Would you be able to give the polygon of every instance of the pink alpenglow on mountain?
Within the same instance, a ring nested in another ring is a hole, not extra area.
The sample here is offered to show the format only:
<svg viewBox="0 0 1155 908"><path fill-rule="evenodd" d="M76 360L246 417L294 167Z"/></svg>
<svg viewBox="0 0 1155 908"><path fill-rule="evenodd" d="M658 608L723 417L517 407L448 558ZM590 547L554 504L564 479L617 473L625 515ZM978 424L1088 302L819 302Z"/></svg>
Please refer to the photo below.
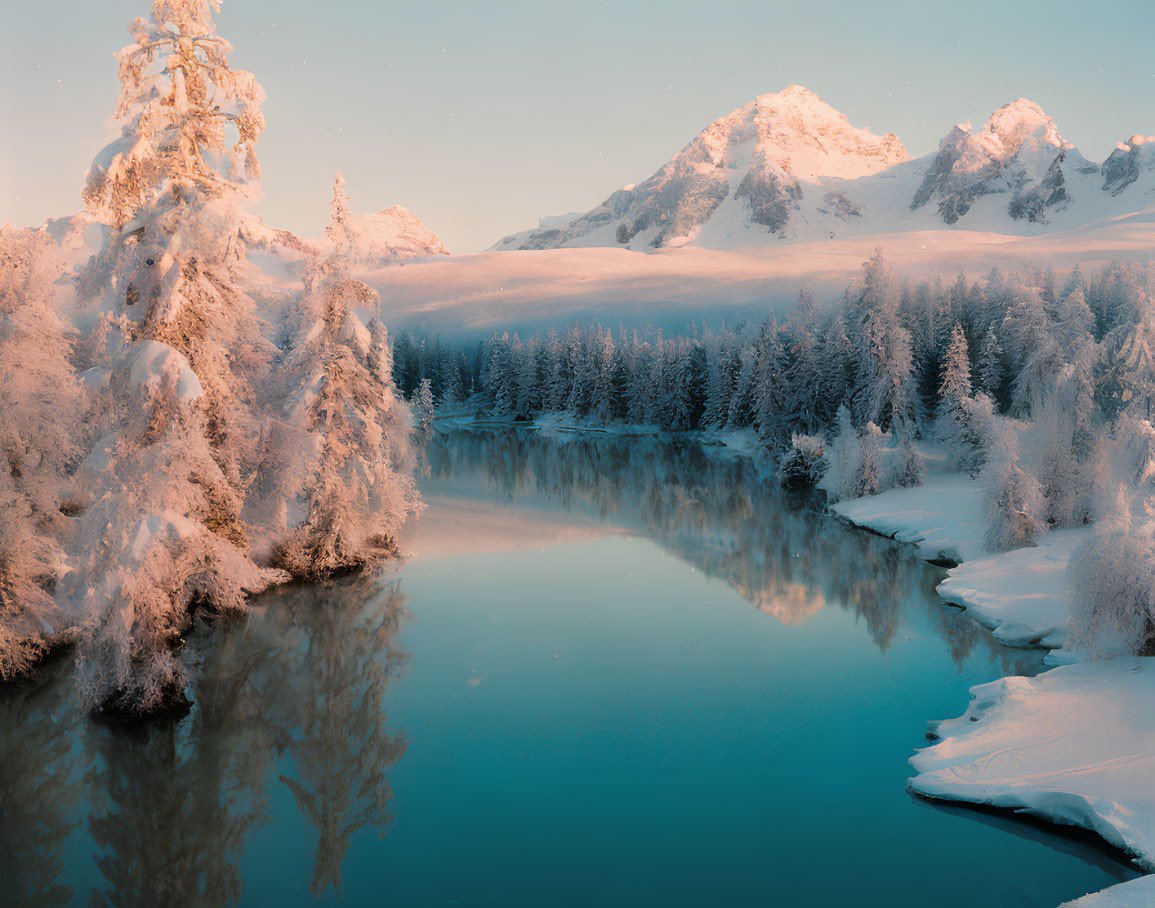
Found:
<svg viewBox="0 0 1155 908"><path fill-rule="evenodd" d="M803 194L802 183L817 184L828 178L847 180L868 176L910 159L906 150L895 134L879 136L850 124L847 118L803 86L793 85L775 94L766 94L709 125L665 166L643 183L616 191L600 206L562 226L520 233L498 242L497 249L527 249L620 244L636 248L672 246L694 241L709 221L747 220L774 234L786 235ZM830 208L849 217L857 216L854 204L833 193L825 202Z"/></svg>
<svg viewBox="0 0 1155 908"><path fill-rule="evenodd" d="M950 128L935 151L913 160L895 134L879 136L855 126L811 91L792 85L779 93L765 95L711 124L646 182L622 188L588 213L542 219L538 228L509 236L497 243L494 250L527 250L599 246L647 250L690 245L719 250L953 229L1008 236L1034 236L1064 231L1143 211L1155 198L1155 147L1140 134L1121 144L1102 165L1089 161L1061 135L1054 121L1034 102L1020 98L998 109L981 128L966 122Z"/></svg>
<svg viewBox="0 0 1155 908"><path fill-rule="evenodd" d="M398 265L430 257L450 255L448 251L438 236L428 229L419 218L407 209L398 204L375 213L351 216L353 245L352 256L356 262L368 265Z"/></svg>

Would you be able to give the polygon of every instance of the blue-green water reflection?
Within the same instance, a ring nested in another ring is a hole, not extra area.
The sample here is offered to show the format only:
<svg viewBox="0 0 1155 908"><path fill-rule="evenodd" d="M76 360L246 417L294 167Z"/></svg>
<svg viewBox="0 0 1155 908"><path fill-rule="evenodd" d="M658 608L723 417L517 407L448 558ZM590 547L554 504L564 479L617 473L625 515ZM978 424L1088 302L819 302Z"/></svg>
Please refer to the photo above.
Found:
<svg viewBox="0 0 1155 908"><path fill-rule="evenodd" d="M853 531L782 495L751 465L684 443L550 438L502 429L436 435L429 447L428 511L407 543L418 555L398 571L275 592L244 622L202 629L187 649L198 670L189 717L127 732L74 714L64 661L34 685L0 695L0 899L11 904L210 905L220 904L547 905L1051 905L1134 874L1106 851L1013 819L934 807L906 795L907 755L923 743L927 721L961 712L970 686L1005 674L1040 670L1036 655L1004 648L932 594L938 573L895 544Z"/></svg>

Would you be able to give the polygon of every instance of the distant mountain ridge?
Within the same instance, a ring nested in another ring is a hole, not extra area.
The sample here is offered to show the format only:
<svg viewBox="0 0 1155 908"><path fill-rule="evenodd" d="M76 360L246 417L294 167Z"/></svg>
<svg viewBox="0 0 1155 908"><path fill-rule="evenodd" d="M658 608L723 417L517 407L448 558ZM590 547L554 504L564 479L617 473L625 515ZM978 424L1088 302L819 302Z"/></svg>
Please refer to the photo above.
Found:
<svg viewBox="0 0 1155 908"><path fill-rule="evenodd" d="M1060 134L1054 121L1035 103L1021 98L998 109L980 129L967 122L951 128L934 153L912 160L896 134L877 135L850 124L847 118L804 87L793 85L775 94L764 95L708 126L647 181L618 190L589 212L561 219L545 219L541 226L499 240L494 250L537 249L583 246L617 246L640 250L690 244L719 249L850 236L952 228L1028 236L1083 226L1095 220L1140 211L1155 200L1155 137L1131 136L1101 165L1089 161Z"/></svg>

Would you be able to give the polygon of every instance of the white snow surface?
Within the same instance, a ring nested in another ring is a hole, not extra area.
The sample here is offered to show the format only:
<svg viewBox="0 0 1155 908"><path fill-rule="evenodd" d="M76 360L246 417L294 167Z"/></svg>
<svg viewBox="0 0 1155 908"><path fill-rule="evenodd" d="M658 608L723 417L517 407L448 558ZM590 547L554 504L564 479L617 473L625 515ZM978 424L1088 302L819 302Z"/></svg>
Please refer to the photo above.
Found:
<svg viewBox="0 0 1155 908"><path fill-rule="evenodd" d="M949 576L937 588L938 594L948 602L965 607L974 619L992 631L994 637L1009 646L1039 646L1054 649L1062 647L1066 641L1068 617L1064 602L1067 566L1073 552L1089 536L1089 528L1054 530L1039 538L1037 545L965 562L949 571Z"/></svg>
<svg viewBox="0 0 1155 908"><path fill-rule="evenodd" d="M921 486L888 490L877 495L839 502L831 506L834 511L856 525L901 541L915 544L921 557L927 560L965 562L984 557L983 539L987 524L980 485L967 475L930 473Z"/></svg>
<svg viewBox="0 0 1155 908"><path fill-rule="evenodd" d="M1145 870L1155 870L1155 709L1155 659L1131 657L1061 666L1034 678L1010 677L972 688L972 701L963 716L938 725L939 742L916 753L910 760L917 773L909 782L911 790L931 798L970 802L1014 810L1092 831L1132 855Z"/></svg>
<svg viewBox="0 0 1155 908"><path fill-rule="evenodd" d="M1155 904L1155 875L1147 875L1065 903L1059 908L1147 908Z"/></svg>
<svg viewBox="0 0 1155 908"><path fill-rule="evenodd" d="M130 350L128 354L133 360L130 372L131 381L136 385L147 385L153 390L164 375L171 375L175 380L177 396L182 400L189 401L199 398L203 393L202 385L185 356L173 348L156 340L138 341Z"/></svg>
<svg viewBox="0 0 1155 908"><path fill-rule="evenodd" d="M996 554L985 551L983 539L987 525L981 484L967 475L937 473L933 454L927 458L930 469L924 485L906 489L892 489L879 494L833 504L831 509L856 525L916 546L920 556L930 561L957 561L937 590L944 600L967 609L972 618L992 631L994 637L1008 646L1060 649L1066 641L1068 617L1064 600L1067 566L1074 550L1088 537L1089 528L1052 531L1041 536L1034 546Z"/></svg>

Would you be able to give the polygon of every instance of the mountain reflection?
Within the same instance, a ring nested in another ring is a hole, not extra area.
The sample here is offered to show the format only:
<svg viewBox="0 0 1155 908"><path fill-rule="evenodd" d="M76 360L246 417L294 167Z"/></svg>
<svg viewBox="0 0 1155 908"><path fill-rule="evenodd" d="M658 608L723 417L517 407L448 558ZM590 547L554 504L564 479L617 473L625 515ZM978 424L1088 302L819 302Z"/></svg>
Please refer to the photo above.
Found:
<svg viewBox="0 0 1155 908"><path fill-rule="evenodd" d="M570 511L586 512L650 538L669 553L729 585L755 607L786 625L800 624L830 604L854 611L880 649L886 651L901 626L901 614L915 608L926 615L958 667L980 647L1008 673L1029 673L1038 667L1037 655L1001 646L964 614L943 604L933 591L943 573L921 562L907 547L852 528L815 506L814 501L780 489L771 470L719 448L706 447L694 441L665 437L621 437L610 434L548 434L520 428L456 427L435 433L426 450L432 483L437 487L458 487L476 476L498 504L529 507L535 500Z"/></svg>

